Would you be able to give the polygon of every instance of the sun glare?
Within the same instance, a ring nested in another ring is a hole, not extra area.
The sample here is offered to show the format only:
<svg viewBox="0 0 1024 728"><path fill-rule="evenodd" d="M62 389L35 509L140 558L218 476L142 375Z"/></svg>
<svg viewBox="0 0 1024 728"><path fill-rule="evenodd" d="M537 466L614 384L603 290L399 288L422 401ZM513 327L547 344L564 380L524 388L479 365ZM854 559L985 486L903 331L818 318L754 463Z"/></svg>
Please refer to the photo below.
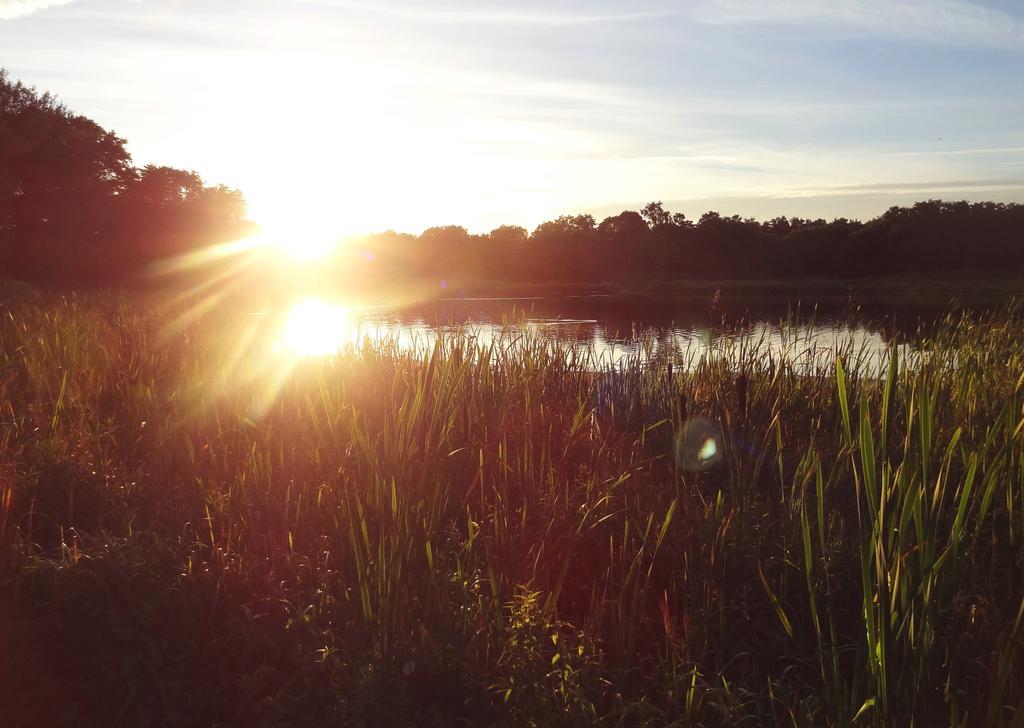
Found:
<svg viewBox="0 0 1024 728"><path fill-rule="evenodd" d="M328 234L320 233L298 232L277 244L285 253L300 260L313 260L321 258L331 252L336 247L336 240Z"/></svg>
<svg viewBox="0 0 1024 728"><path fill-rule="evenodd" d="M340 352L353 338L355 331L350 311L344 307L315 299L307 299L294 305L286 319L281 338L282 348L289 353L301 357L326 356Z"/></svg>
<svg viewBox="0 0 1024 728"><path fill-rule="evenodd" d="M291 221L287 219L278 219L264 224L262 236L266 245L286 257L294 260L309 261L321 258L330 253L337 247L340 237L334 233L330 223L317 224L312 222L296 223L294 219L304 219L303 215L293 215Z"/></svg>

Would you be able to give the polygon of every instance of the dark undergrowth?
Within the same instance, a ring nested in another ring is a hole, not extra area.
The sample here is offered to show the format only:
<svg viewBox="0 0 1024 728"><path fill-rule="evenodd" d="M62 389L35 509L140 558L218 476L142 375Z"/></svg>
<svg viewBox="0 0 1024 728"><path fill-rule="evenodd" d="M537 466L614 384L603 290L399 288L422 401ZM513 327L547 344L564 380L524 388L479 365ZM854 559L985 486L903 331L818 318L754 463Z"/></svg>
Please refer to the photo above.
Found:
<svg viewBox="0 0 1024 728"><path fill-rule="evenodd" d="M261 339L230 313L190 320L114 296L24 294L0 309L0 724L5 726L570 725L1020 725L1024 719L1024 545L1024 318L1017 307L982 316L948 317L917 349L895 345L880 363L845 345L798 363L763 345L719 345L700 352L667 352L599 373L578 350L516 333L488 344L454 333L417 352L374 340L323 360L299 360L252 343Z"/></svg>

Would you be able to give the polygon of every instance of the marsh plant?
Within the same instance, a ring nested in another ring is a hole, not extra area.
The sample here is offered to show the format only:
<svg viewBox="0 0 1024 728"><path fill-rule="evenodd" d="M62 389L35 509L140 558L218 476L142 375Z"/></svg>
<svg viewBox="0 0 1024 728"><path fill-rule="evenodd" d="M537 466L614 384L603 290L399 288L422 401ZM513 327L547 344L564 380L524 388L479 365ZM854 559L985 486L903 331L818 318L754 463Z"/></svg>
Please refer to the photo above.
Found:
<svg viewBox="0 0 1024 728"><path fill-rule="evenodd" d="M757 725L1020 725L1024 718L1024 314L1015 306L990 315L950 315L914 343L867 362L842 344L799 365L754 343L632 360L598 370L578 350L523 331L483 343L455 330L416 350L383 340L357 342L334 355L281 362L227 333L244 314L186 318L124 296L26 294L0 307L0 708L4 725Z"/></svg>

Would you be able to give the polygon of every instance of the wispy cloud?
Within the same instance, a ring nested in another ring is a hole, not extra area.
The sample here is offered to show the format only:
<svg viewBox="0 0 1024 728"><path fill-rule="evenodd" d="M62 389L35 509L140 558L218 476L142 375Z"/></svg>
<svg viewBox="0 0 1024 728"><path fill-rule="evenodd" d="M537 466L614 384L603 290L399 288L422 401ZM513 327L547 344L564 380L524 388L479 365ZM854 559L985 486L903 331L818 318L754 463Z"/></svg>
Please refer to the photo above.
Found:
<svg viewBox="0 0 1024 728"><path fill-rule="evenodd" d="M74 0L0 0L0 19L10 19L28 15L34 12L50 7L68 4Z"/></svg>
<svg viewBox="0 0 1024 728"><path fill-rule="evenodd" d="M1024 153L1024 146L1018 147L971 148L938 150L891 152L885 156L904 157L954 156L967 156L1001 154L1020 154Z"/></svg>
<svg viewBox="0 0 1024 728"><path fill-rule="evenodd" d="M715 24L766 24L804 26L811 24L827 24L844 33L862 33L953 45L992 47L1019 50L1024 49L1024 20L1001 10L962 0L802 0L778 0L774 2L759 0L703 0L691 7L691 17L701 22Z"/></svg>
<svg viewBox="0 0 1024 728"><path fill-rule="evenodd" d="M621 13L565 12L520 8L477 8L469 9L450 7L435 7L431 8L397 5L386 2L361 2L357 0L333 0L329 6L417 21L450 24L484 24L552 26L566 26L653 19L681 14L679 10L673 9L644 10Z"/></svg>
<svg viewBox="0 0 1024 728"><path fill-rule="evenodd" d="M1024 199L1024 134L1016 124L1024 59L1024 5L1018 0L681 0L557 0L213 0L192 4L174 0L90 0L31 14L72 0L0 0L0 18L27 16L0 26L1 59L15 77L58 93L71 107L128 138L134 159L198 169L206 179L243 188L255 216L272 218L302 208L308 216L343 214L345 229L408 228L458 221L477 229L512 220L532 224L562 212L618 200L749 200L721 208L746 214L873 215L898 198ZM267 144L298 124L303 130L286 144ZM268 89L286 89L289 102L278 103Z"/></svg>
<svg viewBox="0 0 1024 728"><path fill-rule="evenodd" d="M788 197L891 193L933 193L938 192L957 193L992 190L1017 190L1024 189L1024 178L996 178L990 179L932 181L884 182L867 184L835 186L803 189L781 193L779 197Z"/></svg>

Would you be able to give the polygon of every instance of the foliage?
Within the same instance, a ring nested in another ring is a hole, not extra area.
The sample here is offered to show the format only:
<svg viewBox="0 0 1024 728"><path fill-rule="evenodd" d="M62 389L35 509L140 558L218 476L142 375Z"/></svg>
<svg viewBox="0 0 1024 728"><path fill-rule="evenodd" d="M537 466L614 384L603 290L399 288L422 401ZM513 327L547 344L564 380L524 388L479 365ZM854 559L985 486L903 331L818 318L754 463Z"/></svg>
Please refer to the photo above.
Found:
<svg viewBox="0 0 1024 728"><path fill-rule="evenodd" d="M695 223L656 202L597 221L589 214L565 215L539 224L532 233L513 225L503 225L483 236L456 225L430 227L418 236L388 231L342 245L310 275L321 284L371 290L423 281L444 287L454 280L644 286L678 280L849 278L914 273L980 271L999 274L1024 270L1024 205L928 200L908 208L894 207L869 223L840 219L829 221L780 217L764 222L708 211ZM121 138L66 108L48 93L40 94L0 72L0 273L25 281L82 286L139 281L139 274L160 261L252 234L255 228L244 220L245 204L240 192L221 186L207 187L196 173L159 166L134 167Z"/></svg>
<svg viewBox="0 0 1024 728"><path fill-rule="evenodd" d="M151 165L139 170L132 165L124 140L85 117L73 113L48 93L41 94L13 80L0 68L0 270L6 275L35 282L93 284L124 280L142 270L149 262L237 236L243 230L244 202L240 193L222 186L205 187L196 173Z"/></svg>
<svg viewBox="0 0 1024 728"><path fill-rule="evenodd" d="M681 350L649 367L637 361L601 372L577 351L527 334L483 345L458 331L415 353L387 341L368 342L337 357L298 364L269 401L265 381L228 373L231 331L247 313L224 310L169 336L167 308L110 295L26 293L0 308L0 698L6 725L452 725L735 725L1014 724L1023 714L1024 358L1019 307L980 317L949 317L914 349L874 367L852 348L840 348L805 370L758 347L722 345L698 357ZM720 455L706 467L687 467L685 432L697 421L715 423Z"/></svg>
<svg viewBox="0 0 1024 728"><path fill-rule="evenodd" d="M596 223L590 215L563 216L540 224L531 234L516 226L502 226L486 235L472 235L459 225L431 228L418 237L407 235L397 242L393 233L366 236L340 250L321 269L324 282L343 280L369 288L410 279L520 281L585 284L608 282L635 286L676 280L805 280L809 278L851 278L914 274L981 272L1000 275L1024 270L1024 204L950 202L928 200L908 208L894 207L869 223L840 219L831 221L778 218L764 222L707 212L694 224L680 213L667 213L660 202L648 204L641 213L625 211Z"/></svg>

